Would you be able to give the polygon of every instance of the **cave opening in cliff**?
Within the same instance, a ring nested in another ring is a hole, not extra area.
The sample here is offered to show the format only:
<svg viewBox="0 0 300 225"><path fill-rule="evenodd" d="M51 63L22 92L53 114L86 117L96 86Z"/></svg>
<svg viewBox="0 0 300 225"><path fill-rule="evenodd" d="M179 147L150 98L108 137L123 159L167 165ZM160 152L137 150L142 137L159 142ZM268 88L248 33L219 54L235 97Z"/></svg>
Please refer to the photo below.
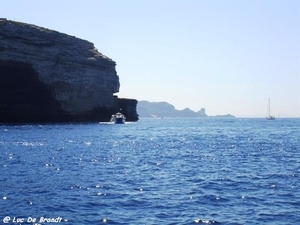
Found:
<svg viewBox="0 0 300 225"><path fill-rule="evenodd" d="M61 112L61 108L58 102L53 98L49 89L45 84L40 81L37 73L30 64L15 62L0 61L0 122L36 122L51 121L54 114Z"/></svg>

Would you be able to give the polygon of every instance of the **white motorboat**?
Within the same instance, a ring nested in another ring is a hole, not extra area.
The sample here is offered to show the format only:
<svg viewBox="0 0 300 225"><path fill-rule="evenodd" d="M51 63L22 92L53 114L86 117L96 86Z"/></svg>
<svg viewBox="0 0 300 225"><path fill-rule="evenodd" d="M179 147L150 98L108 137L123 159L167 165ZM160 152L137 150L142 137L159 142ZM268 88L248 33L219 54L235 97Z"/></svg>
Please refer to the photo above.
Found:
<svg viewBox="0 0 300 225"><path fill-rule="evenodd" d="M112 115L112 116L110 121L116 124L121 124L125 123L126 118L122 113L118 112L118 113Z"/></svg>

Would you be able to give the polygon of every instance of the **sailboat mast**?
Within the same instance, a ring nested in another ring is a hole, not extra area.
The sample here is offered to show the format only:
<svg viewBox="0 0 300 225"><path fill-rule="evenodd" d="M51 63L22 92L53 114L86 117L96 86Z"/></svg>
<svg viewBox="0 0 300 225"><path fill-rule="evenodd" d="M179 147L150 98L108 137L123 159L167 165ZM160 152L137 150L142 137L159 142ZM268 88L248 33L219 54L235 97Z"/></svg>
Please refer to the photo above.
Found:
<svg viewBox="0 0 300 225"><path fill-rule="evenodd" d="M270 116L270 97L268 100L268 116Z"/></svg>
<svg viewBox="0 0 300 225"><path fill-rule="evenodd" d="M265 117L269 120L273 120L276 118L272 116L271 117L270 110L270 97L268 100L268 106L267 113L267 117Z"/></svg>

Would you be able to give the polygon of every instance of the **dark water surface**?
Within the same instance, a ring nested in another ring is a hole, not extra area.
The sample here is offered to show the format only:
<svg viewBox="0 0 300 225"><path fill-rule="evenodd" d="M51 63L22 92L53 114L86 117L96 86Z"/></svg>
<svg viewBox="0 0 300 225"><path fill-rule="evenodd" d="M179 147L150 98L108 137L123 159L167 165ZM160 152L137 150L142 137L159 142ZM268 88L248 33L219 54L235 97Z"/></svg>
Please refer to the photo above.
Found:
<svg viewBox="0 0 300 225"><path fill-rule="evenodd" d="M136 123L128 123L123 125L99 124L0 125L0 224L55 224L59 225L74 224L228 224L299 224L300 217L300 119L277 119L273 122L262 119L237 119L187 118L167 119L142 119Z"/></svg>

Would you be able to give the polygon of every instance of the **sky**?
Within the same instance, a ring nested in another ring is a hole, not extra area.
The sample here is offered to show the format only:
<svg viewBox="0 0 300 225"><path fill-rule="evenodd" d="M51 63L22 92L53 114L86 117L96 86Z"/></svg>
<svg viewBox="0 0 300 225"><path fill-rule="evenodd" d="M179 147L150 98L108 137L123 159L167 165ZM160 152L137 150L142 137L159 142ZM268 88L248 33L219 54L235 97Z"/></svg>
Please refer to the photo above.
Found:
<svg viewBox="0 0 300 225"><path fill-rule="evenodd" d="M99 51L117 63L116 69L120 79L119 97L158 102L165 101L180 109L189 108L195 111L205 108L208 115L232 114L238 117L266 117L268 98L271 98L271 113L277 117L300 117L300 1L296 0L184 0L63 0L42 1L38 0L1 0L0 17L41 26L91 41Z"/></svg>

